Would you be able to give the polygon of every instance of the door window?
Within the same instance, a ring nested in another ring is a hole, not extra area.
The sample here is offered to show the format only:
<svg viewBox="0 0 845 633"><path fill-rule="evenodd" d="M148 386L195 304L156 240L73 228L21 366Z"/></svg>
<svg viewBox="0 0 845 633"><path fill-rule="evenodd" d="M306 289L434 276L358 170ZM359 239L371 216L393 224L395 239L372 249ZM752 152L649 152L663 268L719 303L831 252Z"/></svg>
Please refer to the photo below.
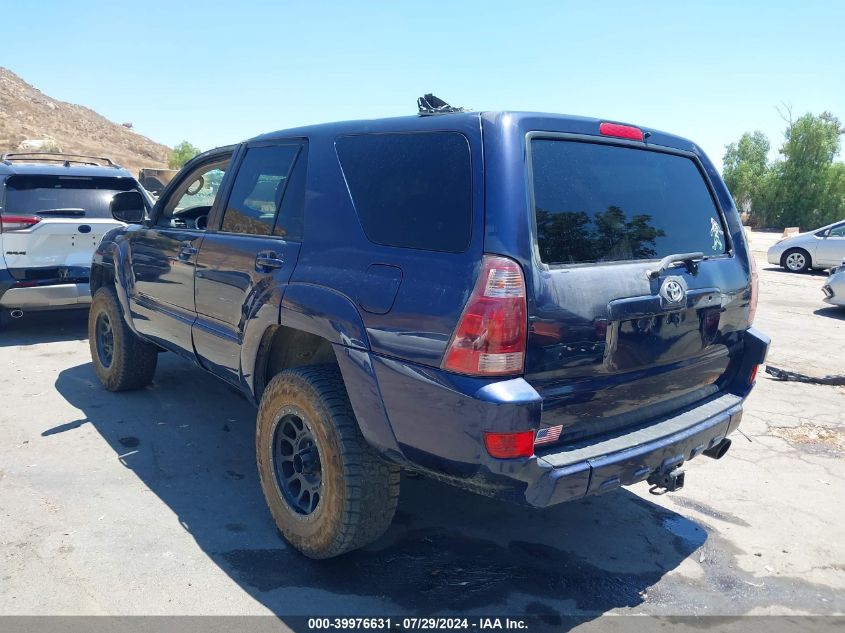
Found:
<svg viewBox="0 0 845 633"><path fill-rule="evenodd" d="M282 202L294 162L300 151L300 144L257 147L252 147L248 149L235 178L232 190L224 216L221 231L225 232L266 236L272 235L277 214Z"/></svg>
<svg viewBox="0 0 845 633"><path fill-rule="evenodd" d="M829 237L845 237L845 223L832 228L829 233Z"/></svg>
<svg viewBox="0 0 845 633"><path fill-rule="evenodd" d="M228 154L225 158L199 167L188 176L171 195L157 221L158 226L203 230L207 228L208 216L219 192L224 175L229 165L230 158Z"/></svg>

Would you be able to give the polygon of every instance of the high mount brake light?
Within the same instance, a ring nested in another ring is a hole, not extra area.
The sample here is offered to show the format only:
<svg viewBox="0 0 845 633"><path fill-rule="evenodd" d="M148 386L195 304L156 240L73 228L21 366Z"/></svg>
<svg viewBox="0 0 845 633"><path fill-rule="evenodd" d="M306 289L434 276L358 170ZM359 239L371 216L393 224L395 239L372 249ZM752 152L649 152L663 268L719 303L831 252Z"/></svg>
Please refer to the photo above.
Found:
<svg viewBox="0 0 845 633"><path fill-rule="evenodd" d="M0 215L0 231L6 232L9 231L15 231L28 229L42 221L40 217L36 215L3 214L5 215Z"/></svg>
<svg viewBox="0 0 845 633"><path fill-rule="evenodd" d="M637 127L614 123L606 122L601 122L599 128L600 134L620 138L642 141L644 140L644 134L642 130Z"/></svg>
<svg viewBox="0 0 845 633"><path fill-rule="evenodd" d="M495 376L520 374L523 370L527 331L527 309L524 277L521 268L515 261L502 256L484 255L480 274L445 353L442 368L448 371L475 376Z"/></svg>

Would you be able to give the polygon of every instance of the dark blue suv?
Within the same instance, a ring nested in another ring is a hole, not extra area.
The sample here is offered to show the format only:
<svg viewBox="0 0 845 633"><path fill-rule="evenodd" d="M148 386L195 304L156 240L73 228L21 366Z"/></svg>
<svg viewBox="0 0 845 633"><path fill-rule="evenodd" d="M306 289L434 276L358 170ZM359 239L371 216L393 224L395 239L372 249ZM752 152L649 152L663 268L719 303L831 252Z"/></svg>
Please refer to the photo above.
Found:
<svg viewBox="0 0 845 633"><path fill-rule="evenodd" d="M588 118L515 112L453 113L331 124L281 131L202 154L187 164L162 194L148 221L108 233L95 255L91 275L90 342L94 368L107 389L118 391L150 384L161 349L176 352L244 392L258 407L257 458L264 494L281 532L301 552L316 559L334 556L372 542L388 527L397 505L401 467L484 494L542 507L644 481L665 491L683 486L683 463L703 453L718 458L725 453L769 341L751 326L756 304L756 273L735 206L713 165L694 143L666 133Z"/></svg>

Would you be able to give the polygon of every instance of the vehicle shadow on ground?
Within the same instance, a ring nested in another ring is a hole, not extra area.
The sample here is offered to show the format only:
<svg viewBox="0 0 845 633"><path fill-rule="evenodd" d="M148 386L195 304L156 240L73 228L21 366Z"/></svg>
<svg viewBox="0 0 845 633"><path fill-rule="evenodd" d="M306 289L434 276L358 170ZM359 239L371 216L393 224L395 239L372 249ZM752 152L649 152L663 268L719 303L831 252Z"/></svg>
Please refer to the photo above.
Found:
<svg viewBox="0 0 845 633"><path fill-rule="evenodd" d="M839 320L845 320L845 307L831 306L818 309L814 311L815 315L826 317Z"/></svg>
<svg viewBox="0 0 845 633"><path fill-rule="evenodd" d="M259 602L278 615L418 615L476 613L541 616L550 625L572 615L590 617L611 609L642 604L646 590L705 543L708 534L701 526L680 515L643 500L626 490L541 511L504 504L420 478L403 477L402 497L396 519L386 535L368 548L330 561L309 561L284 544L265 506L254 462L254 407L224 388L216 379L166 353L161 355L155 383L145 390L120 394L107 393L98 385L90 363L63 370L56 382L57 391L87 417L81 420L61 420L41 433L54 439L90 421L119 457L176 515L200 548Z"/></svg>
<svg viewBox="0 0 845 633"><path fill-rule="evenodd" d="M0 328L0 347L27 346L51 342L82 340L87 339L87 329L88 309L81 309L44 311L25 313L23 317L16 319L11 319Z"/></svg>
<svg viewBox="0 0 845 633"><path fill-rule="evenodd" d="M770 265L762 269L765 271L780 273L786 275L802 275L814 277L827 277L828 275L827 269L812 269L801 273L787 270L782 267L773 265Z"/></svg>

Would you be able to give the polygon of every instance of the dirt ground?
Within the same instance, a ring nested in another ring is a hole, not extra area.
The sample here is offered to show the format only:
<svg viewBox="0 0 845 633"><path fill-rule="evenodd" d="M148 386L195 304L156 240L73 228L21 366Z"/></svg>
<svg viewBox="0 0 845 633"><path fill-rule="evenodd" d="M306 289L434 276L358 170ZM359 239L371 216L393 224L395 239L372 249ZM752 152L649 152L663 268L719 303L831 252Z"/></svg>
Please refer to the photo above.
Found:
<svg viewBox="0 0 845 633"><path fill-rule="evenodd" d="M492 614L595 617L603 613L684 614L845 614L845 541L841 524L845 502L845 388L776 380L762 371L730 453L719 462L701 458L689 463L684 490L654 497L644 484L540 512L504 505L425 480L404 478L399 513L386 536L365 550L331 561L309 562L283 544L264 505L253 460L254 409L221 383L169 354L162 354L155 384L139 392L115 395L101 389L90 366L84 314L29 315L0 334L0 553L0 614L242 614L313 615ZM794 275L769 267L764 258L771 236L751 236L761 270L761 299L756 325L773 338L769 364L813 377L844 373L845 313L821 303L823 274Z"/></svg>

